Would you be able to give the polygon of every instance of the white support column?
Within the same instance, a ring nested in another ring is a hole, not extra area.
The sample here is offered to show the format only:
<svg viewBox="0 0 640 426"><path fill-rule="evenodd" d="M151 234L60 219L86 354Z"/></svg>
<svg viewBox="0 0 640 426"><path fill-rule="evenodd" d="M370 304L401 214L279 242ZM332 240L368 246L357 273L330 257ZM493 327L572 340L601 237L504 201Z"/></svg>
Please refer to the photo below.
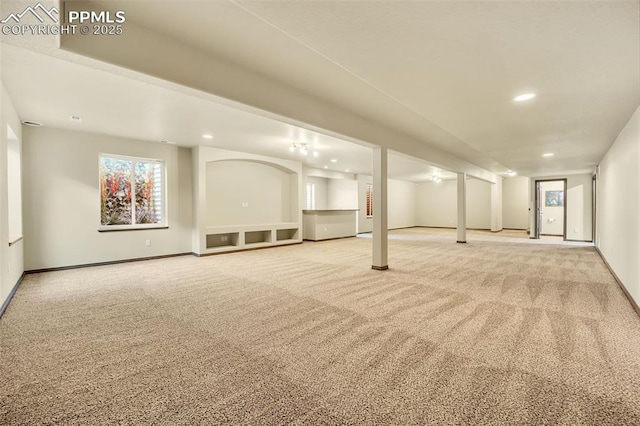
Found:
<svg viewBox="0 0 640 426"><path fill-rule="evenodd" d="M378 147L373 149L373 248L372 269L380 270L384 270L388 269L388 231L387 188L387 147Z"/></svg>
<svg viewBox="0 0 640 426"><path fill-rule="evenodd" d="M497 183L491 184L491 232L497 232L502 231L503 227L502 220L503 222L502 213L503 204L502 195L502 190L503 178L497 175L496 182Z"/></svg>
<svg viewBox="0 0 640 426"><path fill-rule="evenodd" d="M466 173L457 173L457 243L466 243Z"/></svg>

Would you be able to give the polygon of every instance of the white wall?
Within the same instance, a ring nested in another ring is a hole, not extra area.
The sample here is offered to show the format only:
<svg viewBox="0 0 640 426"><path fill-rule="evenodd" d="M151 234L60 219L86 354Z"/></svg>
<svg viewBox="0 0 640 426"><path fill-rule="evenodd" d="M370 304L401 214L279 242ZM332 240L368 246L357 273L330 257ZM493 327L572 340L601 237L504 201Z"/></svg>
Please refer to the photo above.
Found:
<svg viewBox="0 0 640 426"><path fill-rule="evenodd" d="M388 179L388 228L393 229L416 226L416 183L398 180Z"/></svg>
<svg viewBox="0 0 640 426"><path fill-rule="evenodd" d="M503 205L503 227L507 229L528 229L529 225L529 178L520 176L504 178L503 183L503 195L502 199Z"/></svg>
<svg viewBox="0 0 640 426"><path fill-rule="evenodd" d="M281 169L262 163L251 161L234 160L210 162L206 164L206 226L244 225L289 222L291 213L290 205L291 193L290 174Z"/></svg>
<svg viewBox="0 0 640 426"><path fill-rule="evenodd" d="M596 217L597 227L596 245L637 304L640 304L640 143L640 108L638 108L606 154L600 163L597 185L597 213Z"/></svg>
<svg viewBox="0 0 640 426"><path fill-rule="evenodd" d="M564 192L564 181L552 181L550 182L541 182L540 186L541 206L542 217L541 218L541 234L546 235L564 235L564 206L546 206L546 195L547 191L560 191ZM573 203L581 203L580 197L582 196L581 191L574 189L575 194L572 198Z"/></svg>
<svg viewBox="0 0 640 426"><path fill-rule="evenodd" d="M388 229L393 229L416 226L416 210L417 184L412 182L388 179ZM371 232L373 224L373 218L366 218L366 185L373 182L372 176L366 175L357 175L358 195L358 233Z"/></svg>
<svg viewBox="0 0 640 426"><path fill-rule="evenodd" d="M567 179L567 192L565 195L565 202L567 213L567 228L566 237L568 240L585 241L592 241L592 174L585 174L552 176L531 178L530 189L530 202L533 207L535 200L535 181L540 180ZM531 229L535 229L534 221L535 217L535 209L532 209L529 216Z"/></svg>
<svg viewBox="0 0 640 426"><path fill-rule="evenodd" d="M474 229L491 229L491 183L472 178L468 178L466 192L466 222L467 228Z"/></svg>
<svg viewBox="0 0 640 426"><path fill-rule="evenodd" d="M180 253L191 252L190 233L192 225L191 210L191 155L189 149L169 145L59 129L25 127L23 141L24 205L28 207L24 212L25 269L30 270ZM167 207L168 229L158 229L112 232L98 232L100 220L98 156L101 153L165 160L167 176ZM145 246L145 240L151 240L151 246Z"/></svg>
<svg viewBox="0 0 640 426"><path fill-rule="evenodd" d="M427 182L417 184L416 220L418 226L443 227L457 227L457 180L444 180L439 183ZM491 183L476 179L468 178L466 184L466 213L467 228L478 229L491 229Z"/></svg>
<svg viewBox="0 0 640 426"><path fill-rule="evenodd" d="M416 222L418 226L445 227L455 227L457 223L457 184L455 179L453 180L445 180L438 183L430 182L417 183Z"/></svg>
<svg viewBox="0 0 640 426"><path fill-rule="evenodd" d="M9 141L7 129L9 125L17 137L17 145L14 141L19 156L22 149L22 127L15 109L3 85L0 83L0 307L6 302L11 292L24 272L24 240L20 240L9 246L9 242L16 239L19 235L10 235L9 226L9 198L9 187L7 183L8 171L8 151ZM16 202L21 194L13 194L11 202ZM22 220L22 218L14 218L13 221ZM16 229L14 224L13 229Z"/></svg>
<svg viewBox="0 0 640 426"><path fill-rule="evenodd" d="M327 209L358 209L358 185L356 180L328 178L330 179L326 179L327 183Z"/></svg>
<svg viewBox="0 0 640 426"><path fill-rule="evenodd" d="M329 179L321 177L307 176L305 186L305 194L304 207L306 210L306 183L310 183L315 185L315 209L321 210L328 208L328 199L327 188Z"/></svg>

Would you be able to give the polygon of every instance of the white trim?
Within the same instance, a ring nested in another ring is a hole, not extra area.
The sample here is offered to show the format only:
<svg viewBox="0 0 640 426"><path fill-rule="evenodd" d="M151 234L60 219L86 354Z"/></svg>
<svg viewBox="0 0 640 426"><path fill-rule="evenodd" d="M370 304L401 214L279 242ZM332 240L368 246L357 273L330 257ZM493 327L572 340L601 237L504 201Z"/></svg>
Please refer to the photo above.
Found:
<svg viewBox="0 0 640 426"><path fill-rule="evenodd" d="M99 186L98 191L98 201L101 202L100 184L102 184L100 175L102 158L109 158L132 162L131 173L131 218L132 224L118 225L103 225L101 222L101 211L98 218L98 231L114 231L131 230L168 228L167 199L167 178L166 170L167 166L165 160L105 153L102 152L98 154L98 182ZM161 194L160 222L149 224L141 224L135 223L136 217L135 188L136 190L135 179L135 169L136 163L140 163L155 164L160 166Z"/></svg>

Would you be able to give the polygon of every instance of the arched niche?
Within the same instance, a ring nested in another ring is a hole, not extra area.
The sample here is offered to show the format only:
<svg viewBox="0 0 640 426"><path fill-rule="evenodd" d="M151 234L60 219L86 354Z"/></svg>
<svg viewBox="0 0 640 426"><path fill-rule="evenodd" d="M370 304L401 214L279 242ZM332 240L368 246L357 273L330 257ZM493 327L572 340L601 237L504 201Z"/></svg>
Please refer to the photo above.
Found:
<svg viewBox="0 0 640 426"><path fill-rule="evenodd" d="M206 226L256 225L289 222L294 222L298 220L299 211L298 188L298 173L281 165L265 161L242 159L227 159L206 162L206 201L205 220Z"/></svg>

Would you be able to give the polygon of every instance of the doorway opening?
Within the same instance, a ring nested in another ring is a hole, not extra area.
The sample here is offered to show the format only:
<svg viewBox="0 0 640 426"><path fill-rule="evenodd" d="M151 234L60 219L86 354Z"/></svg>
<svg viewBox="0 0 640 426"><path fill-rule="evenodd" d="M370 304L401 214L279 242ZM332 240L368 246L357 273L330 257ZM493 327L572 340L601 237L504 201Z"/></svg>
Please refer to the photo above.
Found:
<svg viewBox="0 0 640 426"><path fill-rule="evenodd" d="M567 196L567 179L552 179L550 180L536 180L535 185L535 204L536 208L535 217L535 221L534 238L538 239L542 237L562 237L566 242Z"/></svg>

